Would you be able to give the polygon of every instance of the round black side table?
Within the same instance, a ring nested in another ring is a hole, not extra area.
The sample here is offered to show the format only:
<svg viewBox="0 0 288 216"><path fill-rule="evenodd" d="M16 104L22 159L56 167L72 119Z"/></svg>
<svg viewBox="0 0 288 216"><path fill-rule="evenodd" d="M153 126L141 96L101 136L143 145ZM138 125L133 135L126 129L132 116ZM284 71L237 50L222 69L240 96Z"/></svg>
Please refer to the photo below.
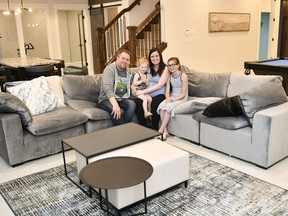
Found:
<svg viewBox="0 0 288 216"><path fill-rule="evenodd" d="M82 182L89 186L93 188L99 188L99 196L101 209L107 212L107 215L110 215L109 206L108 189L119 189L134 186L138 184L143 183L144 187L144 191L145 213L147 213L147 205L146 184L146 180L152 175L153 171L152 165L148 162L140 158L123 156L115 157L106 158L92 162L86 166L81 170L79 175ZM106 202L106 211L103 207L101 188L105 190ZM118 214L119 212L118 208L117 210Z"/></svg>

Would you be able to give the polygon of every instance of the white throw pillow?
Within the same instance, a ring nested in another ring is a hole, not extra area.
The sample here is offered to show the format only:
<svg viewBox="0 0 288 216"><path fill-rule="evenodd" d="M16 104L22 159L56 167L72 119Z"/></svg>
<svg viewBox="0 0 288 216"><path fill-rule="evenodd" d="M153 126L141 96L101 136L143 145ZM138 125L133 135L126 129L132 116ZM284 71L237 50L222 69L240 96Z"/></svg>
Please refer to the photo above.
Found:
<svg viewBox="0 0 288 216"><path fill-rule="evenodd" d="M50 87L51 87L52 90L60 100L61 101L57 101L61 103L62 101L62 105L63 107L65 102L63 90L63 85L62 78L58 76L48 76L46 77L45 77L48 82ZM58 106L60 105L59 103Z"/></svg>
<svg viewBox="0 0 288 216"><path fill-rule="evenodd" d="M62 105L61 101L59 104L59 100L55 93L52 91L47 81L44 76L37 78L19 85L12 87L8 88L7 91L16 96L26 104L26 105L30 110L33 116L34 115L38 115L52 110L58 106Z"/></svg>

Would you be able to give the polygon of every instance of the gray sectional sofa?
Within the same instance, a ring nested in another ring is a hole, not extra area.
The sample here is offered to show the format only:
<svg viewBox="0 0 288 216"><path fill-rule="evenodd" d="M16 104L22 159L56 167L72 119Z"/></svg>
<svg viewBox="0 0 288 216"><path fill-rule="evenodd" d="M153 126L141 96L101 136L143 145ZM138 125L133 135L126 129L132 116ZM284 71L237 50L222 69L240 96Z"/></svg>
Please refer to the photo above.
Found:
<svg viewBox="0 0 288 216"><path fill-rule="evenodd" d="M6 94L1 93L0 116L0 155L9 165L13 166L18 165L27 161L56 153L61 151L61 140L86 133L109 127L113 125L107 112L101 109L97 108L97 101L100 89L99 86L101 75L89 76L81 76L65 75L61 77L56 76L43 78L47 80L50 87L53 92L53 96L57 95L58 104L62 99L66 106L62 105L54 107L54 109L37 115L32 116L30 110L22 104L15 103L16 98ZM43 91L43 82L39 85L34 83L31 89L36 92L34 96L31 92L29 93L35 98L39 97L46 98L50 104L56 100L49 99L51 94L41 94ZM14 86L20 83L6 83L7 91ZM41 103L39 98L36 102L36 109L38 109ZM23 96L26 90L18 89ZM25 89L29 89L29 86L24 86ZM47 105L44 109L49 110Z"/></svg>
<svg viewBox="0 0 288 216"><path fill-rule="evenodd" d="M192 70L184 66L183 69L188 75L189 79L189 92L190 100L184 104L178 106L175 110L175 115L170 121L168 128L169 133L207 147L227 154L255 164L260 167L267 168L288 156L288 133L286 132L288 125L288 106L287 97L282 86L282 77L278 76L262 76L246 75L239 73L205 73ZM232 98L237 99L238 103L231 104ZM206 115L202 114L206 111Z"/></svg>
<svg viewBox="0 0 288 216"><path fill-rule="evenodd" d="M288 106L287 97L282 86L282 78L278 76L247 76L241 73L210 73L198 72L183 66L183 70L189 77L189 101L176 107L175 116L171 119L168 127L169 133L207 147L255 164L263 168L267 168L284 158L288 156L288 134L286 130L288 126ZM65 75L61 77L56 76L41 78L42 83L32 83L33 89L30 85L17 89L10 88L16 83L7 83L7 88L17 93L29 105L29 109L23 102L9 94L1 94L0 99L0 155L9 165L14 166L30 160L56 153L61 151L61 140L67 138L109 127L113 125L107 112L97 108L97 101L100 89L101 75L84 76ZM29 100L25 97L27 89L34 91L33 98ZM50 89L45 87L47 80Z"/></svg>

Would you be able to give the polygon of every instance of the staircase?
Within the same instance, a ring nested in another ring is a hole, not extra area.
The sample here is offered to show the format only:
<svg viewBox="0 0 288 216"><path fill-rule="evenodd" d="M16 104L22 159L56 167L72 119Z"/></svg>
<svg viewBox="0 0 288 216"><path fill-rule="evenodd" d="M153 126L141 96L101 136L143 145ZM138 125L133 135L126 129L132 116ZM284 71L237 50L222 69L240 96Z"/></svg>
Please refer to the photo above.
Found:
<svg viewBox="0 0 288 216"><path fill-rule="evenodd" d="M100 73L102 73L106 65L111 63L111 62L115 61L117 51L122 48L127 49L131 52L130 67L135 67L138 59L144 56L148 56L149 50L154 47L158 47L162 52L167 48L167 43L161 41L161 21L160 6L160 2L157 3L154 10L137 26L126 26L126 16L128 12L132 10L135 6L139 6L141 0L135 0L129 7L121 11L108 25L103 28L98 28L98 50L99 64Z"/></svg>

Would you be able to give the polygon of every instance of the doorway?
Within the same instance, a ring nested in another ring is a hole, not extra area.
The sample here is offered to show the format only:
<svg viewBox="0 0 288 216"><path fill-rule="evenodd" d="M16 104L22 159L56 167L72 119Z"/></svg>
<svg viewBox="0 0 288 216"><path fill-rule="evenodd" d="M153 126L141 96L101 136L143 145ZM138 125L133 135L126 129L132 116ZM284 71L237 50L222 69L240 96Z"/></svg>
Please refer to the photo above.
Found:
<svg viewBox="0 0 288 216"><path fill-rule="evenodd" d="M93 55L94 71L95 74L99 74L102 73L99 68L100 62L99 64L98 51L97 53L98 47L98 33L97 28L102 27L104 27L104 8L102 7L100 8L92 8L90 11L91 19L90 17L91 27L92 46Z"/></svg>
<svg viewBox="0 0 288 216"><path fill-rule="evenodd" d="M84 18L82 10L58 10L58 15L60 34L60 40L62 57L65 62L65 65L70 66L74 66L79 67L87 71L87 64L86 41L84 29Z"/></svg>
<svg viewBox="0 0 288 216"><path fill-rule="evenodd" d="M259 60L263 60L267 59L268 49L268 43L269 29L269 25L270 13L263 13L265 12L261 13L261 18L260 41L259 59Z"/></svg>
<svg viewBox="0 0 288 216"><path fill-rule="evenodd" d="M279 49L280 49L279 53L279 57L288 57L288 22L288 0L283 0L282 3L282 9L281 14L282 12L281 24L280 28L281 28L280 44Z"/></svg>

